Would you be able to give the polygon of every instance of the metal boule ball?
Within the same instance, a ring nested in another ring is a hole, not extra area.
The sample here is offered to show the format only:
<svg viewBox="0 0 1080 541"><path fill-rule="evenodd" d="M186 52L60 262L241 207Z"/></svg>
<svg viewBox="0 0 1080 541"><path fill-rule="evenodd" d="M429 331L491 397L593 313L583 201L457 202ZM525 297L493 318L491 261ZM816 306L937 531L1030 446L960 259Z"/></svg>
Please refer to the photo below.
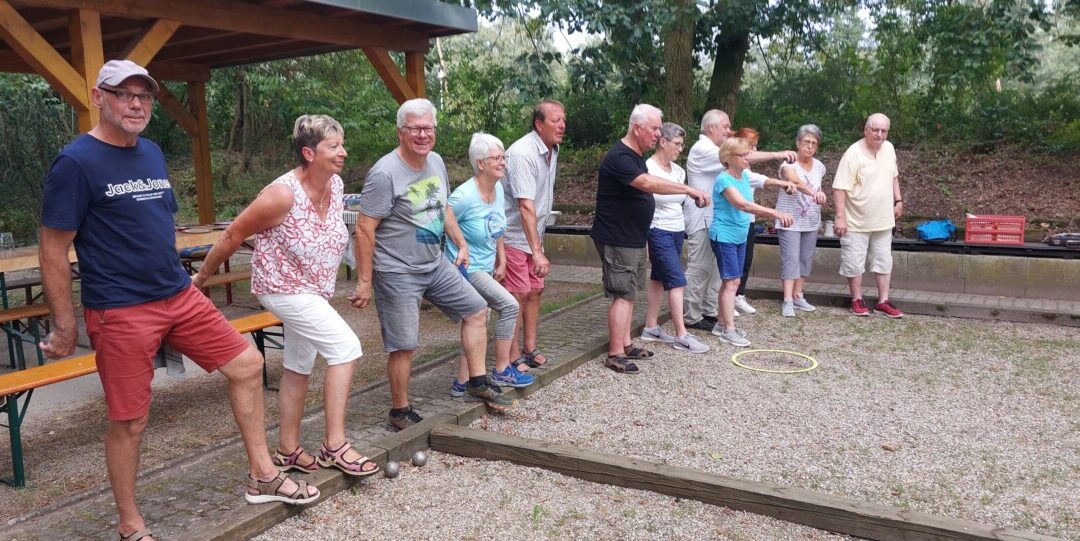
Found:
<svg viewBox="0 0 1080 541"><path fill-rule="evenodd" d="M391 478L396 478L401 472L399 463L395 461L388 461L383 469L386 477Z"/></svg>
<svg viewBox="0 0 1080 541"><path fill-rule="evenodd" d="M428 458L427 454L423 451L416 451L413 455L412 462L416 467L421 467L427 464Z"/></svg>

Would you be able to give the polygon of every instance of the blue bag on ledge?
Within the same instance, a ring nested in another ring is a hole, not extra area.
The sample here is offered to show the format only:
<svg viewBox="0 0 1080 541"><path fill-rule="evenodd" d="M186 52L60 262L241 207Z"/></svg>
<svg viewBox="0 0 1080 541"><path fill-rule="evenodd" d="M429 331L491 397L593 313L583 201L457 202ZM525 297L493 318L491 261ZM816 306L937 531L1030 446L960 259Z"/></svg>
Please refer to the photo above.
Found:
<svg viewBox="0 0 1080 541"><path fill-rule="evenodd" d="M929 243L942 243L947 241L956 239L956 227L950 219L922 222L916 226L916 231L920 240Z"/></svg>

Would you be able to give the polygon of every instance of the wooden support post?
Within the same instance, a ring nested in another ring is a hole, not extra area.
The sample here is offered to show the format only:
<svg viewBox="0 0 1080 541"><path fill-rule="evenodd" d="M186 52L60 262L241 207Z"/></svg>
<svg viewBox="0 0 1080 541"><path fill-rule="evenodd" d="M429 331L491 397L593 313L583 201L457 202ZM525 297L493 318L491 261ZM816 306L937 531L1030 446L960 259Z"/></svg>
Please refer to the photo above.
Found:
<svg viewBox="0 0 1080 541"><path fill-rule="evenodd" d="M425 56L423 52L414 51L406 52L406 64L405 75L408 86L412 89L415 96L421 98L426 97L425 78Z"/></svg>
<svg viewBox="0 0 1080 541"><path fill-rule="evenodd" d="M0 0L0 36L33 71L41 76L70 104L77 110L84 110L93 107L88 98L85 78L68 63L15 9L7 0Z"/></svg>
<svg viewBox="0 0 1080 541"><path fill-rule="evenodd" d="M96 125L99 119L99 109L92 103L91 90L96 84L97 76L104 62L100 17L99 12L83 9L76 9L71 12L69 19L69 30L72 58L72 67L83 77L87 108L76 107L79 128L81 132L87 132Z"/></svg>
<svg viewBox="0 0 1080 541"><path fill-rule="evenodd" d="M214 197L214 185L212 171L209 138L209 128L207 106L205 91L205 81L192 81L188 83L188 108L195 119L196 133L192 138L193 161L196 175L196 192L199 220L200 224L210 224L215 220Z"/></svg>
<svg viewBox="0 0 1080 541"><path fill-rule="evenodd" d="M435 427L429 435L432 449L463 456L506 461L528 466L540 467L585 480L645 490L774 517L778 519L844 534L882 541L918 540L955 541L1052 540L1056 538L1017 530L994 528L968 521L952 519L793 488L749 481L684 468L580 449L575 447L516 437L500 433L466 428L448 424Z"/></svg>
<svg viewBox="0 0 1080 541"><path fill-rule="evenodd" d="M198 136L198 130L196 118L187 107L173 94L169 91L167 87L159 83L159 90L157 94L157 99L162 107L181 127L193 140Z"/></svg>
<svg viewBox="0 0 1080 541"><path fill-rule="evenodd" d="M375 69L394 98L399 104L417 96L386 49L375 47L363 47L362 50Z"/></svg>

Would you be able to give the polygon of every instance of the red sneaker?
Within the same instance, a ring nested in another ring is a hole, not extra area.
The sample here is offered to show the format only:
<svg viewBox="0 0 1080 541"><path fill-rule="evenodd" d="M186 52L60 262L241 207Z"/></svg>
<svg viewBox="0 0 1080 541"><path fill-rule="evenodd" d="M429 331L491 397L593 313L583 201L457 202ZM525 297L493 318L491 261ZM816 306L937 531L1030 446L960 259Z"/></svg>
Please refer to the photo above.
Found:
<svg viewBox="0 0 1080 541"><path fill-rule="evenodd" d="M863 299L855 299L852 301L850 310L855 316L865 317L870 315L870 310L866 305Z"/></svg>
<svg viewBox="0 0 1080 541"><path fill-rule="evenodd" d="M889 301L887 300L878 303L875 307L875 312L880 313L891 318L902 318L905 314L898 309Z"/></svg>

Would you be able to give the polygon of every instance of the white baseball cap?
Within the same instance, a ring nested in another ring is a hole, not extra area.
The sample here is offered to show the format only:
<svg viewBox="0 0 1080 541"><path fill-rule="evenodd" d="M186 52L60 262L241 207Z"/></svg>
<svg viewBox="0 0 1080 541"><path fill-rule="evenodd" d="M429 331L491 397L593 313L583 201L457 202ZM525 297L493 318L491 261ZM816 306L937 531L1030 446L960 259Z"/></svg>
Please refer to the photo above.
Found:
<svg viewBox="0 0 1080 541"><path fill-rule="evenodd" d="M104 64L99 72L96 85L100 87L103 84L113 87L118 87L126 80L131 77L140 77L146 81L156 93L159 89L159 85L149 74L147 70L143 67L130 60L110 60Z"/></svg>

